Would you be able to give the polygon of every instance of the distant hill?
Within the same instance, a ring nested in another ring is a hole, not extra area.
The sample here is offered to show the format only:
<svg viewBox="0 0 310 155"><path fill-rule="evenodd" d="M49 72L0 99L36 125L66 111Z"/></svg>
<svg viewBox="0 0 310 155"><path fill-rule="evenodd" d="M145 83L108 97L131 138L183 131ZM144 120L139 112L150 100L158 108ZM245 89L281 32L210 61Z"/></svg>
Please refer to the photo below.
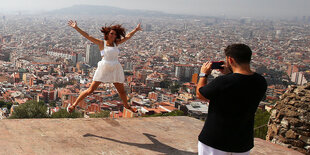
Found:
<svg viewBox="0 0 310 155"><path fill-rule="evenodd" d="M93 15L91 16L98 15L125 15L138 16L136 15L143 16L177 16L179 15L174 15L161 12L157 11L137 10L133 10L125 9L114 7L106 6L86 5L73 5L75 6L50 11L46 14L61 15Z"/></svg>

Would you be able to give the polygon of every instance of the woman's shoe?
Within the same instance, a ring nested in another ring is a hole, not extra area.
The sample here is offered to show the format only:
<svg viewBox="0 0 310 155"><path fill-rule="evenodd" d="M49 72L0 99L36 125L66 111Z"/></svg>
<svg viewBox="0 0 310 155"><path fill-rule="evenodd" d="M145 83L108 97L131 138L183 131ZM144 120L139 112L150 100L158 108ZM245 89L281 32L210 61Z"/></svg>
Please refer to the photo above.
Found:
<svg viewBox="0 0 310 155"><path fill-rule="evenodd" d="M66 109L68 113L72 113L69 111L69 109L71 105L72 104L68 104L68 105Z"/></svg>

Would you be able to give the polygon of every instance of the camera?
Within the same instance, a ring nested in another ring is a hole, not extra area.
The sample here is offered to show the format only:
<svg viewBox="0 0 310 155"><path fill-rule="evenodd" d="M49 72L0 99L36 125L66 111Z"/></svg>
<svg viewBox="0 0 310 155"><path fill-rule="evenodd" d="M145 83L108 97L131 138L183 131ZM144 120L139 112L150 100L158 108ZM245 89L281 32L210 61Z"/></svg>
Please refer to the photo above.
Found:
<svg viewBox="0 0 310 155"><path fill-rule="evenodd" d="M224 64L224 61L212 61L211 69L225 69L221 66Z"/></svg>

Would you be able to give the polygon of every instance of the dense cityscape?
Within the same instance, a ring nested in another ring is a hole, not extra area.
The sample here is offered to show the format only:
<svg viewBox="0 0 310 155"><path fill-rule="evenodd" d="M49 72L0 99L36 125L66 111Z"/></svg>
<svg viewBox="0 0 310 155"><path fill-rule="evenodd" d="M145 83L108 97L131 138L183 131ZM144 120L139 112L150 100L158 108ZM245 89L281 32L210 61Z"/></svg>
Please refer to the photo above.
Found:
<svg viewBox="0 0 310 155"><path fill-rule="evenodd" d="M89 114L98 113L102 111L110 111L109 116L113 118L126 117L133 117L137 115L145 115L162 114L180 110L187 115L202 119L206 118L208 110L208 103L197 99L195 93L200 66L207 61L216 61L225 60L224 49L227 45L234 43L244 43L249 45L253 52L251 65L255 71L261 74L267 79L268 87L266 96L260 107L267 110L272 108L274 104L287 89L289 84L302 85L310 81L310 17L305 17L288 20L270 19L255 19L246 17L235 19L212 17L186 16L131 16L121 15L114 17L108 15L104 16L76 16L44 15L2 15L0 21L0 101L7 103L12 103L10 107L4 107L0 109L0 119L8 117L12 114L15 108L31 100L42 102L48 106L48 114L51 115L73 103L81 92L89 88L97 63L101 59L98 47L67 25L68 19L76 20L80 28L96 38L103 39L103 35L100 31L101 26L121 23L129 33L135 27L137 23L141 22L143 30L139 32L130 40L119 46L121 52L119 59L125 71L126 89L131 106L135 107L140 113L135 114L125 109L113 84L108 83L100 85L96 91L78 104L78 108L87 118ZM218 71L214 70L209 80L221 75Z"/></svg>

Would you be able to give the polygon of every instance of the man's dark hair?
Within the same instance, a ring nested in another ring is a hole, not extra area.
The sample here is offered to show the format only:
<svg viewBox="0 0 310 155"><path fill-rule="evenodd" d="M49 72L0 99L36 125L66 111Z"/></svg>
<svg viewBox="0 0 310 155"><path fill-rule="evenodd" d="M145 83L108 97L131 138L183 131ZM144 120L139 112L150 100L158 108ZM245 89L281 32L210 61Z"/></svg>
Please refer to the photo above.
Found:
<svg viewBox="0 0 310 155"><path fill-rule="evenodd" d="M241 64L250 63L251 59L252 52L249 46L248 46L244 44L234 44L227 46L225 50L225 55L231 57L235 59L236 63Z"/></svg>

